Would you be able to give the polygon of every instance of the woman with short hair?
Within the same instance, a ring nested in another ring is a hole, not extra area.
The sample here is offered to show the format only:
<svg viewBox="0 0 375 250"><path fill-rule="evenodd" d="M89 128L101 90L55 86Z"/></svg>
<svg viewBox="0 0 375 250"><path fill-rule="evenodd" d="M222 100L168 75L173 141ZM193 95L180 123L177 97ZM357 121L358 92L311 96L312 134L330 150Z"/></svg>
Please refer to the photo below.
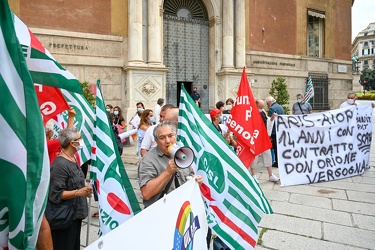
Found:
<svg viewBox="0 0 375 250"><path fill-rule="evenodd" d="M67 128L60 131L59 134L58 139L62 148L60 155L55 159L51 166L50 179L50 186L48 198L48 202L57 205L63 202L70 201L74 204L74 213L72 223L66 228L51 228L54 250L64 250L68 249L75 250L80 250L80 237L82 220L87 217L88 213L87 197L91 197L92 193L92 188L85 185L85 177L74 156L76 152L82 149L83 141L79 133L76 128Z"/></svg>

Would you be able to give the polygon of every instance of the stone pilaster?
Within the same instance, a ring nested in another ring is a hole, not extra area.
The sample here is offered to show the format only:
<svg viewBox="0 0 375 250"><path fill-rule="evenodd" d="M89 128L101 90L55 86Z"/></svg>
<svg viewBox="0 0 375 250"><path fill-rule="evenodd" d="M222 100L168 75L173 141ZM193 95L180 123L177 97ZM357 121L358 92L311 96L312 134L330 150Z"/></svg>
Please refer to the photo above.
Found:
<svg viewBox="0 0 375 250"><path fill-rule="evenodd" d="M129 36L128 37L128 47L129 63L143 63L142 46L142 0L129 0L128 3L129 4L128 11L129 24L128 31Z"/></svg>
<svg viewBox="0 0 375 250"><path fill-rule="evenodd" d="M235 67L238 68L243 68L245 65L245 53L246 55L245 46L245 0L235 0Z"/></svg>
<svg viewBox="0 0 375 250"><path fill-rule="evenodd" d="M148 4L148 63L153 64L160 64L161 62L161 48L162 50L161 43L161 19L159 7L159 1L149 1Z"/></svg>
<svg viewBox="0 0 375 250"><path fill-rule="evenodd" d="M234 68L234 59L233 61L234 53L234 47L233 43L234 37L234 24L233 20L234 12L233 0L224 0L222 1L223 7L223 40L222 47L223 59L223 63L222 68Z"/></svg>

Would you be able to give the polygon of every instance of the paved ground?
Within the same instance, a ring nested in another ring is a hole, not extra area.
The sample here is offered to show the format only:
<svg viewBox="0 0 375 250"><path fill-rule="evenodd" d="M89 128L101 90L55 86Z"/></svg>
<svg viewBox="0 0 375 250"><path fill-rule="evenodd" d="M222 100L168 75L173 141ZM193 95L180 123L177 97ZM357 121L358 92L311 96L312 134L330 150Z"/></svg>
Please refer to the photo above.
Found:
<svg viewBox="0 0 375 250"><path fill-rule="evenodd" d="M364 175L341 180L308 185L302 185L286 187L280 187L279 183L269 183L266 171L258 172L257 176L260 184L274 211L274 215L264 215L259 227L261 243L255 249L286 249L290 250L313 249L346 249L375 249L375 152L373 146L375 146L374 129L372 144L372 151L370 159L371 167ZM137 195L139 197L139 188L136 178L137 168L135 164L138 160L135 154L135 145L124 149L123 158L126 170ZM98 218L90 218L89 244L97 239L98 223ZM82 226L81 245L86 246L87 224ZM93 202L91 214L97 211L97 203ZM278 175L278 169L274 168L274 172Z"/></svg>

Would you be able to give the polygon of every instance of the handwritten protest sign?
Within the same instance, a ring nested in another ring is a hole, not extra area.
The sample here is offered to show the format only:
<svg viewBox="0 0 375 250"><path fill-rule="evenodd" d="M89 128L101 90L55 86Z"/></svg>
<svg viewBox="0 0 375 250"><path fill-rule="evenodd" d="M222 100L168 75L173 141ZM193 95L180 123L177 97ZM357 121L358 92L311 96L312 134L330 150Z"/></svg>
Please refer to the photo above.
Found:
<svg viewBox="0 0 375 250"><path fill-rule="evenodd" d="M371 105L360 105L347 108L306 115L296 115L278 116L275 124L277 133L279 170L282 186L294 185L336 180L362 174L369 165L371 141L374 118Z"/></svg>

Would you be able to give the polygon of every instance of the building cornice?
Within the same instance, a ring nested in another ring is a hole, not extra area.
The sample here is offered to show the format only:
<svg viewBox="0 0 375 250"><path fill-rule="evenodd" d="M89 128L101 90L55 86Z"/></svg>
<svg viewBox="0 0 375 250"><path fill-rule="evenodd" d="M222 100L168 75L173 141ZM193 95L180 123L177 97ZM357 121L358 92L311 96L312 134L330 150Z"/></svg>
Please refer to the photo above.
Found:
<svg viewBox="0 0 375 250"><path fill-rule="evenodd" d="M70 31L54 30L50 29L34 28L30 28L30 29L34 34L39 35L57 36L62 37L66 37L73 38L71 37L77 38L81 38L94 40L111 41L123 42L124 38L122 36L104 35L97 34L91 33L74 32Z"/></svg>

